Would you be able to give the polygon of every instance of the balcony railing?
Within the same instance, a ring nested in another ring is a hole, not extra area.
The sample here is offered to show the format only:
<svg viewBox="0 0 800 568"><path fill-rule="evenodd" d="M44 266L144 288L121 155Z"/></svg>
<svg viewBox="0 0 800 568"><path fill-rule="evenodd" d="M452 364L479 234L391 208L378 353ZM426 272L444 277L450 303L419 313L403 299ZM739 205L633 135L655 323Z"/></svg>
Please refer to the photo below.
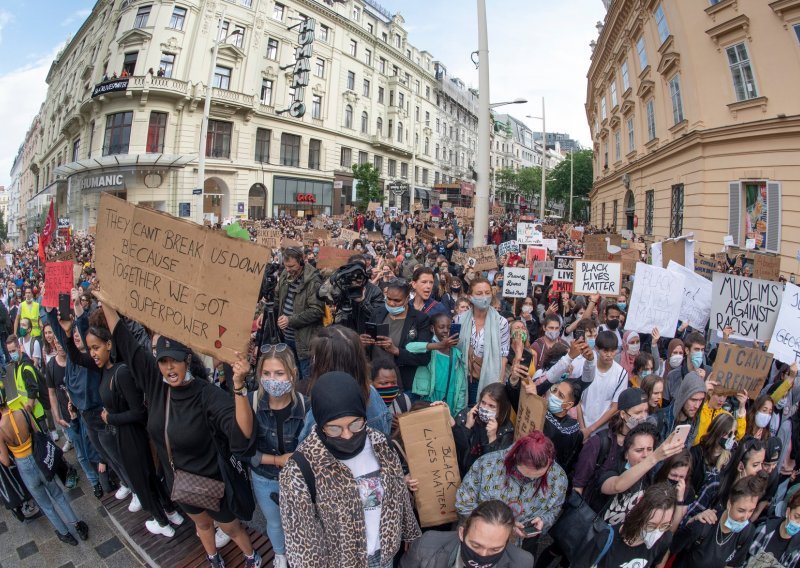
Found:
<svg viewBox="0 0 800 568"><path fill-rule="evenodd" d="M154 89L173 92L185 95L189 93L189 83L174 78L153 76L145 75L147 76L135 76L130 78L129 82L128 89L140 89L147 88L152 90Z"/></svg>

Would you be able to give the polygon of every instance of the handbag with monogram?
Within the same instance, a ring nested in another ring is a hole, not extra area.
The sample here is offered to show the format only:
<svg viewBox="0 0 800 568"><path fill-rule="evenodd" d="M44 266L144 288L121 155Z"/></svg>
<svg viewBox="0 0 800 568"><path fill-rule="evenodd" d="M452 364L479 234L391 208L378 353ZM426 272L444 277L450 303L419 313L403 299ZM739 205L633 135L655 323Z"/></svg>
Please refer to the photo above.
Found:
<svg viewBox="0 0 800 568"><path fill-rule="evenodd" d="M173 471L174 477L171 495L172 501L199 508L218 512L220 508L220 503L225 491L225 482L198 475L175 468L167 430L169 421L170 401L170 396L168 391L166 404L164 433L166 448L170 465Z"/></svg>

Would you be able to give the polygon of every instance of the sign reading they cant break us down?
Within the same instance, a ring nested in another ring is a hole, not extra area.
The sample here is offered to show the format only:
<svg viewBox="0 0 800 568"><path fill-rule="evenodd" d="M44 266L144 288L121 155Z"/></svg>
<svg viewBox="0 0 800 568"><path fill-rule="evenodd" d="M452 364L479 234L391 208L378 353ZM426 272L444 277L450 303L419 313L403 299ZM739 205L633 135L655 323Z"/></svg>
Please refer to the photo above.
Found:
<svg viewBox="0 0 800 568"><path fill-rule="evenodd" d="M168 337L184 343L198 351L231 363L236 360L235 352L245 352L250 339L251 324L264 272L270 257L270 249L250 242L229 237L224 233L211 230L166 214L137 206L107 194L102 194L97 218L96 267L105 301L123 314Z"/></svg>

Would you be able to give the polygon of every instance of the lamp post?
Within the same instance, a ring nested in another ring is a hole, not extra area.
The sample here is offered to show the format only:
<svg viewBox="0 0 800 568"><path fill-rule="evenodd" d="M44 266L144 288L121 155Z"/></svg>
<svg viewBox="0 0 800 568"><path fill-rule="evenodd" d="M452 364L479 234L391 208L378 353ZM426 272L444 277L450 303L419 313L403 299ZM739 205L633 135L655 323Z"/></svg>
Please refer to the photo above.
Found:
<svg viewBox="0 0 800 568"><path fill-rule="evenodd" d="M197 186L194 191L197 198L196 201L195 221L199 224L203 225L203 212L205 165L208 126L213 86L213 82L217 56L220 43L226 43L229 38L233 36L241 33L241 30L237 30L220 39L219 36L221 32L225 14L224 6L218 21L217 38L213 44L208 80L206 86L206 92L201 127L197 177Z"/></svg>
<svg viewBox="0 0 800 568"><path fill-rule="evenodd" d="M573 198L574 176L574 149L570 151L570 191L569 214L568 222L572 222L573 216Z"/></svg>
<svg viewBox="0 0 800 568"><path fill-rule="evenodd" d="M542 180L540 206L540 219L544 219L545 215L546 185L546 135L545 108L545 100L543 96L542 101L542 116L540 117L529 115L525 117L528 118L537 119L542 121L542 149L541 153L542 163Z"/></svg>

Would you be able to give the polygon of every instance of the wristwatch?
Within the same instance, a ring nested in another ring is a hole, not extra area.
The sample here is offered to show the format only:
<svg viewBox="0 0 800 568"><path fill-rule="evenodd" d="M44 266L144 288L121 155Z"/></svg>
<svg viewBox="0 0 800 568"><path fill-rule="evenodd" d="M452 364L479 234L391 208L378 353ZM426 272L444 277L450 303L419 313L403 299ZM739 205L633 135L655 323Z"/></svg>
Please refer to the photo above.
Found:
<svg viewBox="0 0 800 568"><path fill-rule="evenodd" d="M246 384L244 384L239 388L238 389L234 387L232 390L233 390L234 394L241 396L246 396L248 391L247 392L247 388Z"/></svg>

